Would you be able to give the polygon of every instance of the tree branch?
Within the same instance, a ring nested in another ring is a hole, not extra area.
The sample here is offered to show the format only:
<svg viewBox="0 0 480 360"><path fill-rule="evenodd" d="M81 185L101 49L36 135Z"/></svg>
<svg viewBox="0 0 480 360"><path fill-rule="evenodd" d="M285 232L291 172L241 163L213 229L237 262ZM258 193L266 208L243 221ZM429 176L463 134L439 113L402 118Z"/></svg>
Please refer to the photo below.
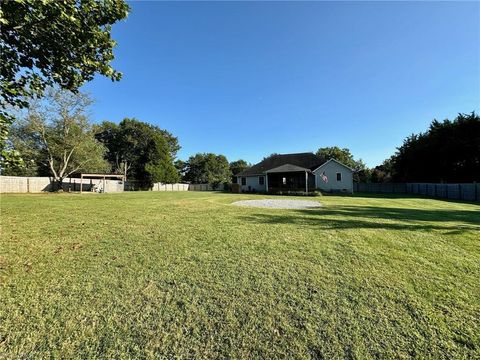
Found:
<svg viewBox="0 0 480 360"><path fill-rule="evenodd" d="M61 177L64 172L65 172L71 157L76 147L75 145L70 151L67 157L66 154L66 149L64 152L64 165L61 171Z"/></svg>

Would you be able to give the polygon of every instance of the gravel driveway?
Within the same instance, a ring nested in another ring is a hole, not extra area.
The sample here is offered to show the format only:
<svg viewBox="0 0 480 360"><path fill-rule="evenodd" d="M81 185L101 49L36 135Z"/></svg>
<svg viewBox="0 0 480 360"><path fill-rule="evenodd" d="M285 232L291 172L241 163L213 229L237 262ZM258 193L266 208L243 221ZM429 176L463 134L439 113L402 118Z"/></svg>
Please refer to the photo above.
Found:
<svg viewBox="0 0 480 360"><path fill-rule="evenodd" d="M238 201L233 203L234 205L250 207L268 208L285 209L301 209L318 208L322 206L318 201L302 200L287 200L265 199L260 200L246 200Z"/></svg>

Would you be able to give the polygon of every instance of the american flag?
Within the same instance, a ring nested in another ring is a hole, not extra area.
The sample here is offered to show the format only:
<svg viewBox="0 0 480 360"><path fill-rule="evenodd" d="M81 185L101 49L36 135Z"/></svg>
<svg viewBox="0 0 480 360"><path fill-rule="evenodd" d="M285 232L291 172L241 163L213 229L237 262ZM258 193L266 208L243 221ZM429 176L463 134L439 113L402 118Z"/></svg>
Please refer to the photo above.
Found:
<svg viewBox="0 0 480 360"><path fill-rule="evenodd" d="M322 180L326 183L328 183L328 178L325 174L325 172L323 172L320 176Z"/></svg>

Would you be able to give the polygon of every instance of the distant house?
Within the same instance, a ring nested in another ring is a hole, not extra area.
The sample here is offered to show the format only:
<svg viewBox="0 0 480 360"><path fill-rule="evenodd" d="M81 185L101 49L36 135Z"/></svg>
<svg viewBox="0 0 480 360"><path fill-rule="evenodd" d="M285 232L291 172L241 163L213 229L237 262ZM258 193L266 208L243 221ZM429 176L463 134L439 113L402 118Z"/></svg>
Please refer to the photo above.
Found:
<svg viewBox="0 0 480 360"><path fill-rule="evenodd" d="M330 191L353 192L353 170L347 166L334 159L326 160L312 153L295 153L293 154L277 154L269 157L236 175L238 184L240 184L242 191L248 192L252 191L261 192L288 191L311 191L318 189L325 191Z"/></svg>

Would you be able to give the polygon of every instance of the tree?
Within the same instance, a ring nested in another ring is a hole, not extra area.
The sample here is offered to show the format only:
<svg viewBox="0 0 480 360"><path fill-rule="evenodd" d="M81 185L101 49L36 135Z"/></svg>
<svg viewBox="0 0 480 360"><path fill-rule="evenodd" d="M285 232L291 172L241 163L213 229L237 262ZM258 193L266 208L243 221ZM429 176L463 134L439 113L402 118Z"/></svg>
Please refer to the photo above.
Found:
<svg viewBox="0 0 480 360"><path fill-rule="evenodd" d="M47 87L56 84L65 89L76 92L84 82L92 80L96 73L104 75L115 81L121 79L121 74L113 69L110 64L114 58L113 51L116 42L110 38L111 25L127 16L130 7L122 0L105 1L95 0L49 1L24 0L2 1L0 11L0 137L1 163L6 164L14 163L21 164L19 160L7 145L8 131L14 119L8 107L26 108L29 104L29 99L41 96Z"/></svg>
<svg viewBox="0 0 480 360"><path fill-rule="evenodd" d="M336 146L332 147L327 147L319 148L316 153L319 156L327 160L334 159L354 169L357 165L357 163L353 157L353 156L348 148L340 148Z"/></svg>
<svg viewBox="0 0 480 360"><path fill-rule="evenodd" d="M108 165L103 158L106 149L95 139L87 114L87 109L92 102L90 98L84 94L49 88L44 98L31 100L27 110L14 125L14 131L12 131L12 143L15 149L26 159L37 168L38 175L48 175L52 177L55 189L60 189L63 179L74 173L79 172L86 172L105 171Z"/></svg>
<svg viewBox="0 0 480 360"><path fill-rule="evenodd" d="M110 122L104 122L99 126L96 127L96 138L107 147L106 160L111 164L113 171L120 173L124 173L135 180L140 188L149 189L155 182L170 183L178 182L180 176L173 163L173 159L172 154L177 152L180 147L177 138L167 131L155 126L133 119L126 118L117 124Z"/></svg>
<svg viewBox="0 0 480 360"><path fill-rule="evenodd" d="M187 162L179 159L174 162L174 165L181 179L184 179L187 169Z"/></svg>
<svg viewBox="0 0 480 360"><path fill-rule="evenodd" d="M381 164L370 170L370 181L376 183L391 182L393 178L393 157L392 157L388 159L387 159Z"/></svg>
<svg viewBox="0 0 480 360"><path fill-rule="evenodd" d="M215 188L224 183L230 183L232 175L227 158L223 155L218 155L211 153L199 153L190 157L186 163L185 180L195 183L206 183L210 184Z"/></svg>
<svg viewBox="0 0 480 360"><path fill-rule="evenodd" d="M480 116L473 112L469 114L460 114L452 121L447 119L442 122L433 120L426 132L412 135L406 138L391 160L391 171L394 181L411 182L471 182L480 180Z"/></svg>
<svg viewBox="0 0 480 360"><path fill-rule="evenodd" d="M250 164L244 160L240 159L239 160L231 162L229 165L231 173L232 173L232 182L236 183L236 179L235 175L251 167L251 164Z"/></svg>
<svg viewBox="0 0 480 360"><path fill-rule="evenodd" d="M181 148L180 144L179 146L178 138L174 136L169 132L167 130L161 129L159 130L166 141L169 148L170 156L172 159L176 159L177 153Z"/></svg>
<svg viewBox="0 0 480 360"><path fill-rule="evenodd" d="M333 147L329 147L319 148L316 153L319 156L327 160L334 159L351 168L354 170L354 180L358 182L361 181L367 181L369 176L369 172L366 166L361 159L355 160L353 156L348 148L340 148L335 146Z"/></svg>
<svg viewBox="0 0 480 360"><path fill-rule="evenodd" d="M7 143L12 152L17 154L18 158L22 159L20 164L13 162L5 162L2 169L2 175L13 176L35 176L39 175L40 169L42 166L37 144L34 137L32 137L30 132L25 130L25 118L20 118L11 128L11 129Z"/></svg>
<svg viewBox="0 0 480 360"><path fill-rule="evenodd" d="M176 183L181 179L176 169L168 159L164 158L155 163L151 162L146 164L145 168L151 182L151 185L158 182L170 184Z"/></svg>
<svg viewBox="0 0 480 360"><path fill-rule="evenodd" d="M239 160L231 162L229 165L231 171L233 175L237 174L251 167L251 164L250 164L244 160L240 159Z"/></svg>
<svg viewBox="0 0 480 360"><path fill-rule="evenodd" d="M353 180L356 182L372 182L372 178L373 170L365 166L366 167L362 169L357 171L353 174Z"/></svg>
<svg viewBox="0 0 480 360"><path fill-rule="evenodd" d="M98 125L94 125L95 138L106 147L105 159L108 161L111 166L111 171L116 174L122 174L126 176L129 168L131 164L127 162L127 157L123 149L124 145L121 143L122 139L120 132L120 127L115 123L109 121L105 121Z"/></svg>

